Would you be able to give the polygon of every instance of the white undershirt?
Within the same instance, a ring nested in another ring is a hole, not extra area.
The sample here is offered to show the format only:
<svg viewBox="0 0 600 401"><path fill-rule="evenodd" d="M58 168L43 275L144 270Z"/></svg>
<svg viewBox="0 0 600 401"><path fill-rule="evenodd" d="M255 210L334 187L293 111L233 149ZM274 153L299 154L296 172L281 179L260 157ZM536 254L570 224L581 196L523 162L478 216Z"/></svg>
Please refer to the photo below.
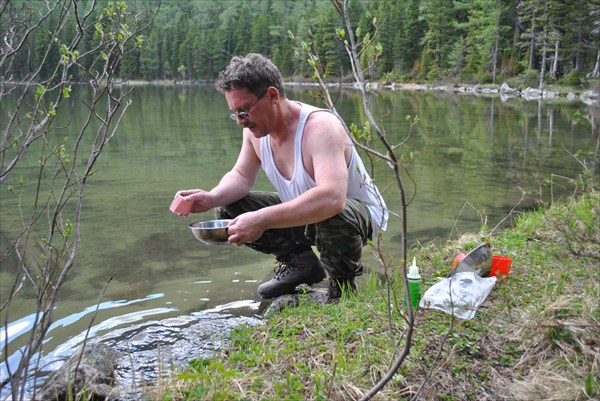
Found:
<svg viewBox="0 0 600 401"><path fill-rule="evenodd" d="M280 173L275 163L271 148L270 135L260 138L260 154L262 167L265 173L278 193L283 203L297 197L317 185L304 168L302 156L302 140L305 126L310 114L318 111L330 112L329 110L317 108L303 103L298 103L302 106L298 125L294 140L294 168L293 176L288 180ZM348 168L349 177L347 198L360 200L365 203L371 214L374 233L374 239L379 228L385 230L387 226L388 212L383 198L369 176L354 146L353 145Z"/></svg>

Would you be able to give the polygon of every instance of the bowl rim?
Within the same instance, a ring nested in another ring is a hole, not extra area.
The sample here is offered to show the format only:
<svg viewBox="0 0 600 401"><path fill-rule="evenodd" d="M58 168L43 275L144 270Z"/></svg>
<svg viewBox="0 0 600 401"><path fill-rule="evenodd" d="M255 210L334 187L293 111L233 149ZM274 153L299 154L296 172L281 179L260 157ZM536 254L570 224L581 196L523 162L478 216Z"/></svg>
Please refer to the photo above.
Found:
<svg viewBox="0 0 600 401"><path fill-rule="evenodd" d="M228 223L229 223L234 220L232 219L214 219L210 220L200 221L188 224L188 228L193 229L198 229L211 230L227 228ZM213 223L216 222L227 222L227 225L223 226L215 227L210 227L198 226L201 224Z"/></svg>

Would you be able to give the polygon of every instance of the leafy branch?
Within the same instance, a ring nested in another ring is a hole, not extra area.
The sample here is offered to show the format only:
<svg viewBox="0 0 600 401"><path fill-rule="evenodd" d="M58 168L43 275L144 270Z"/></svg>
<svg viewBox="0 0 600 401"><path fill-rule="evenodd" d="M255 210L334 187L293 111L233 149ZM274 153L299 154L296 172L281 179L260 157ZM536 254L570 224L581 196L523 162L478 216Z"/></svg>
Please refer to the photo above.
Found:
<svg viewBox="0 0 600 401"><path fill-rule="evenodd" d="M373 115L370 99L374 93L369 86L366 77L373 68L382 52L382 46L375 41L382 24L373 18L374 31L363 35L358 28L355 32L348 13L348 0L331 0L345 28L336 29L336 35L346 52L351 65L356 88L361 92L363 107L367 120L362 128L352 125L346 128L354 144L367 153L373 164L378 160L384 161L392 171L394 182L398 190L401 208L397 215L402 221L402 234L401 238L402 250L402 277L405 290L404 302L399 302L392 288L392 279L390 273L392 262L388 261L383 249L383 241L381 236L374 245L375 255L384 270L387 284L387 305L407 305L407 311L398 310L406 322L406 329L396 338L392 322L392 306L388 310L388 319L390 336L395 350L396 359L388 371L360 400L368 400L377 394L393 377L409 354L413 336L415 316L411 304L408 290L407 269L407 210L408 202L402 175L405 174L416 190L416 186L408 171L413 157L398 157L396 152L410 137L418 118L409 119L409 130L404 139L396 144L392 144L384 127ZM313 70L313 77L317 82L321 90L320 96L331 111L339 117L329 90L330 86L325 81L325 69L321 62L313 36L309 31L310 43L301 42L299 46L302 52L296 54L308 63ZM370 143L374 135L383 146L383 151L376 150ZM383 121L385 115L381 115L379 120ZM415 193L413 189L411 200Z"/></svg>

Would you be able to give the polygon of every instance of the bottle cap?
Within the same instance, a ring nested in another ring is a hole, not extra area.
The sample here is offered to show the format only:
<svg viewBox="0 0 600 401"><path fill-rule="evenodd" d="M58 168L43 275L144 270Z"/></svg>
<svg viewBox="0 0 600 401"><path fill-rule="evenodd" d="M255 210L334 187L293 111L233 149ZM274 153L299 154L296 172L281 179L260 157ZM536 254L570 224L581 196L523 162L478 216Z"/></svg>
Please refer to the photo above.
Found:
<svg viewBox="0 0 600 401"><path fill-rule="evenodd" d="M412 263L412 264L409 269L409 273L407 275L408 278L420 279L421 278L418 267L416 264L416 257L414 257Z"/></svg>

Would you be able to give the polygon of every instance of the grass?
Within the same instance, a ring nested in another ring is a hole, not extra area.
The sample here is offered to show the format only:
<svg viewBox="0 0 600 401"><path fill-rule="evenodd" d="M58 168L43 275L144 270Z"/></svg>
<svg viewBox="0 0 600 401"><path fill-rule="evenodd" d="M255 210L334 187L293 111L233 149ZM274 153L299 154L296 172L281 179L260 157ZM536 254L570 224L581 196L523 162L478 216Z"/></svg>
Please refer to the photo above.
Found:
<svg viewBox="0 0 600 401"><path fill-rule="evenodd" d="M419 249L417 254L425 289L447 275L455 255L483 242L492 242L494 253L512 257L513 265L509 280L498 282L473 320L460 320L444 313L428 309L417 309L415 332L410 355L393 379L375 396L374 400L407 400L418 394L420 400L590 400L600 398L600 268L600 194L593 189L578 199L519 216L514 227L493 238L484 233L466 235L441 247L430 246ZM402 301L391 310L394 339L390 338L384 284L377 274L371 274L362 281L359 292L334 305L321 305L305 302L274 315L262 327L236 329L231 344L213 359L191 360L189 369L179 373L161 396L165 400L353 400L359 398L385 374L395 355L395 345L401 346L406 325ZM398 272L394 272L393 290L401 300L403 295Z"/></svg>

